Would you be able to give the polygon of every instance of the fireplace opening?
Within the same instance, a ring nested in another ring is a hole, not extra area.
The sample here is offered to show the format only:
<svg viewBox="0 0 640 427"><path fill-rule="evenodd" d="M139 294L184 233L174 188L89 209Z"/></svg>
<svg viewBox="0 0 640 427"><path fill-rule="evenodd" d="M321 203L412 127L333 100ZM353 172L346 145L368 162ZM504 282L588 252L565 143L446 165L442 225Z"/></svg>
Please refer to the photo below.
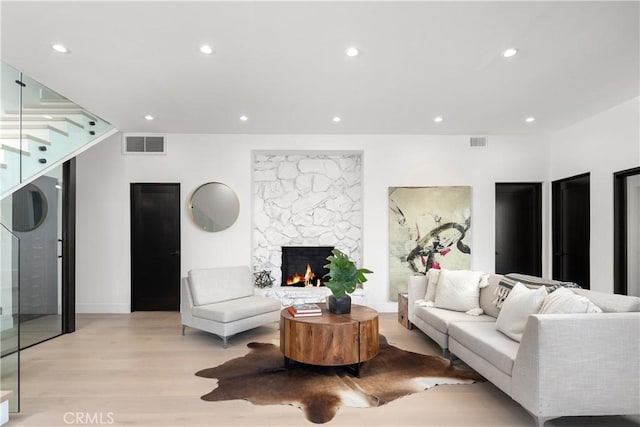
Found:
<svg viewBox="0 0 640 427"><path fill-rule="evenodd" d="M282 262L281 266L282 276L281 286L306 287L312 287L325 286L326 279L324 277L329 271L323 267L328 263L327 258L335 247L329 246L307 246L303 247L299 246L282 246Z"/></svg>

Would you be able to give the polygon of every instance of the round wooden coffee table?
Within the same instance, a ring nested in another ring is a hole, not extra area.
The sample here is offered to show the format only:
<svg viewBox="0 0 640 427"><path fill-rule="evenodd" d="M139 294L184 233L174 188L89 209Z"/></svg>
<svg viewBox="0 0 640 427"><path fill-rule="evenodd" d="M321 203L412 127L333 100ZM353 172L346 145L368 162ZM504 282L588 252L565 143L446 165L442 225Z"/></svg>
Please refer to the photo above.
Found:
<svg viewBox="0 0 640 427"><path fill-rule="evenodd" d="M333 314L328 312L325 304L318 304L322 309L322 314L318 316L294 318L286 308L281 311L280 322L280 347L285 359L285 366L289 365L290 360L307 364L323 366L351 366L355 368L355 374L359 375L360 365L378 355L379 348L379 327L377 311L365 306L352 305L350 313L342 314Z"/></svg>

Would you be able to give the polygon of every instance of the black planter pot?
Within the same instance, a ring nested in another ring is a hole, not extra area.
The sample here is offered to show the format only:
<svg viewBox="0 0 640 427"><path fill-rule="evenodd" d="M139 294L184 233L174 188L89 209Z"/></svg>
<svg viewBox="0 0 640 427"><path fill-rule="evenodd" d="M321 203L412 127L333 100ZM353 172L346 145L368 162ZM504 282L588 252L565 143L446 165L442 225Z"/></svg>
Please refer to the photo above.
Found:
<svg viewBox="0 0 640 427"><path fill-rule="evenodd" d="M327 296L327 303L328 311L335 314L343 314L350 313L351 309L351 299L349 295L342 296L338 298L332 294Z"/></svg>

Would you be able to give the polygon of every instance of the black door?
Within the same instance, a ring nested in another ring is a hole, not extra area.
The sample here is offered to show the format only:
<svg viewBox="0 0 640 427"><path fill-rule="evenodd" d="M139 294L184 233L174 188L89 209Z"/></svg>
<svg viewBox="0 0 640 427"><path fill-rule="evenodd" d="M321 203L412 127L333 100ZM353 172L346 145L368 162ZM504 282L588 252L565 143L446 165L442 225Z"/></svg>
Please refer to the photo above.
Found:
<svg viewBox="0 0 640 427"><path fill-rule="evenodd" d="M495 244L495 273L504 274L513 272L538 276L542 275L542 252L541 183L496 183Z"/></svg>
<svg viewBox="0 0 640 427"><path fill-rule="evenodd" d="M180 184L144 183L142 184L131 184L131 247L132 258L131 262L132 276L131 293L132 297L131 306L132 311L155 310L178 311L180 301Z"/></svg>
<svg viewBox="0 0 640 427"><path fill-rule="evenodd" d="M640 257L640 216L638 212L640 208L640 167L634 168L614 173L614 292L626 295L640 296L640 267L638 261Z"/></svg>
<svg viewBox="0 0 640 427"><path fill-rule="evenodd" d="M590 289L590 177L588 173L578 176L556 181L552 185L552 199L553 203L552 212L553 254L553 278L558 280L574 282L586 289Z"/></svg>

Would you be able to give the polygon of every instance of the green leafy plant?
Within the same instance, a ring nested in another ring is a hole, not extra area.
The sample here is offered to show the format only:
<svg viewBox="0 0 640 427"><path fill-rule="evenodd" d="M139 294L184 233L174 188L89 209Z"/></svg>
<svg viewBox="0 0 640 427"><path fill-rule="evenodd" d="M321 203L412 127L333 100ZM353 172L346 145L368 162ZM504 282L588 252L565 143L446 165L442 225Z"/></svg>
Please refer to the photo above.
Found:
<svg viewBox="0 0 640 427"><path fill-rule="evenodd" d="M347 255L337 249L333 249L332 254L326 259L330 262L323 267L330 271L323 277L328 277L329 281L325 284L331 291L335 297L340 298L355 291L357 285L367 281L365 274L374 273L370 270L365 268L358 269L353 261L349 259Z"/></svg>

